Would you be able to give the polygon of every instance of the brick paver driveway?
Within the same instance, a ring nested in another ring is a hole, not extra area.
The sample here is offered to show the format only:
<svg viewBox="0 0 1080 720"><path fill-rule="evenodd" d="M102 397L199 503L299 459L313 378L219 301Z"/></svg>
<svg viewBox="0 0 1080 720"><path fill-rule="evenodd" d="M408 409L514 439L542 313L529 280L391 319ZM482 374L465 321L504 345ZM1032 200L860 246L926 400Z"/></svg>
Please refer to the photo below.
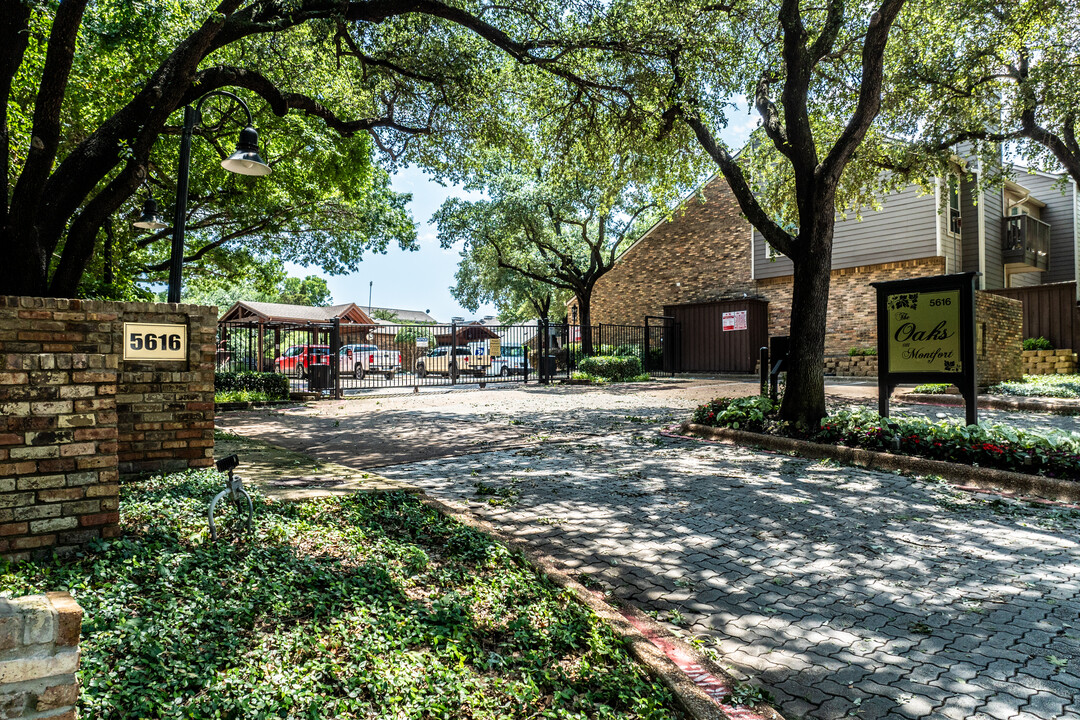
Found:
<svg viewBox="0 0 1080 720"><path fill-rule="evenodd" d="M1037 507L955 491L948 485L722 445L663 437L656 431L701 401L739 388L688 384L582 392L572 388L507 390L320 404L312 408L219 418L219 425L354 467L372 467L476 513L640 607L702 639L729 667L769 688L787 718L1080 718L1080 512ZM1024 424L1077 428L1078 419L1028 415Z"/></svg>
<svg viewBox="0 0 1080 720"><path fill-rule="evenodd" d="M1080 513L1033 507L954 491L948 485L731 447L664 438L647 428L580 443L554 444L383 468L382 474L415 483L440 498L468 505L470 510L611 589L616 597L630 601L706 641L733 670L755 677L774 694L779 708L788 718L1080 718L1080 547L1075 539Z"/></svg>

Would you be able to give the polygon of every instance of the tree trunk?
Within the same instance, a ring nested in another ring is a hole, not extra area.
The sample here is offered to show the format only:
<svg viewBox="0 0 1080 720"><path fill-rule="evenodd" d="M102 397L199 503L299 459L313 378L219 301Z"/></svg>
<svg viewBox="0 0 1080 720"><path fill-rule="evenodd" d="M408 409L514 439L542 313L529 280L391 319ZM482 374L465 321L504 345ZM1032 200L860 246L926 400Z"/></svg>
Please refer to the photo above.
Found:
<svg viewBox="0 0 1080 720"><path fill-rule="evenodd" d="M793 260L794 269L789 338L789 358L785 389L780 411L781 419L809 428L817 428L826 413L824 386L824 354L831 268L833 220L829 205L829 217L816 223L811 236L800 240L800 251Z"/></svg>
<svg viewBox="0 0 1080 720"><path fill-rule="evenodd" d="M591 312L591 289L581 293L576 293L576 298L578 302L581 333L581 347L582 355L588 357L592 356L594 351L594 346L592 333Z"/></svg>

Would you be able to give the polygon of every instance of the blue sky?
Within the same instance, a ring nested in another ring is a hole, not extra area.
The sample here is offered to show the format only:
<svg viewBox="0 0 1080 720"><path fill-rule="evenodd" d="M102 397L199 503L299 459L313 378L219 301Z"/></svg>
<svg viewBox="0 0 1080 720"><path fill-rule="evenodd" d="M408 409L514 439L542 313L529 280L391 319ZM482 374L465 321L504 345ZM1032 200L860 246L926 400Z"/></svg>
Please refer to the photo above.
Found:
<svg viewBox="0 0 1080 720"><path fill-rule="evenodd" d="M396 173L392 181L393 190L413 194L409 208L418 226L418 251L404 252L395 246L384 254L369 254L365 256L357 272L342 276L328 277L327 281L335 304L353 302L362 307L368 306L369 283L371 283L371 304L375 306L428 311L439 321L447 321L455 315L469 319L497 314L494 306L483 306L474 314L460 306L450 293L460 255L460 246L443 250L436 237L436 228L428 221L445 199L452 196L479 199L480 194L472 194L453 186L443 186L431 180L419 169L412 167ZM732 148L746 141L758 118L748 112L732 111L730 125L719 134ZM286 264L289 274L301 277L311 274L323 275L320 269Z"/></svg>
<svg viewBox="0 0 1080 720"><path fill-rule="evenodd" d="M450 293L461 248L441 249L436 234L436 228L428 221L448 196L480 199L480 194L469 193L452 185L445 187L433 181L419 169L412 167L396 173L391 180L394 191L412 193L409 209L418 227L418 251L401 251L395 244L385 254L373 253L365 255L358 271L344 276L326 277L335 304L353 302L362 307L368 306L369 286L371 282L371 302L373 306L428 311L439 321L448 321L453 316L470 318L496 314L494 306L481 307L477 313L471 313L460 306ZM311 274L323 275L320 269L286 264L289 274L302 277Z"/></svg>

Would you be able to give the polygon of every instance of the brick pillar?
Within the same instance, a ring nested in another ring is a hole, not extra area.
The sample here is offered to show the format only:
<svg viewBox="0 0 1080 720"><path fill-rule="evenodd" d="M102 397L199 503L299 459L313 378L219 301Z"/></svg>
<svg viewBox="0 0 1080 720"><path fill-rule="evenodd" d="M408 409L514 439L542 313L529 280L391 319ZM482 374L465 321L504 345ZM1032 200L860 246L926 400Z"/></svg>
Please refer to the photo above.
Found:
<svg viewBox="0 0 1080 720"><path fill-rule="evenodd" d="M115 399L117 378L116 357L99 354L57 353L7 354L0 374L0 554L12 560L69 552L95 537L115 537L118 533L117 416Z"/></svg>
<svg viewBox="0 0 1080 720"><path fill-rule="evenodd" d="M74 720L79 689L75 673L79 665L82 610L66 591L11 599L0 599L0 718L33 718L46 717L52 720Z"/></svg>

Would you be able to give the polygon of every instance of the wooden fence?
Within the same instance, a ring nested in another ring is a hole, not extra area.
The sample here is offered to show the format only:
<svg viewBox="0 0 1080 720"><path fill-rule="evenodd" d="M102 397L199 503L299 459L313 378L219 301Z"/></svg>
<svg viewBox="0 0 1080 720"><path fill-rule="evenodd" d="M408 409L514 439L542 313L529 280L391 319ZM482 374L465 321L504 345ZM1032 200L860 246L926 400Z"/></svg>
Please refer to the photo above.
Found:
<svg viewBox="0 0 1080 720"><path fill-rule="evenodd" d="M1080 311L1077 306L1076 282L1063 282L1035 286L990 290L989 293L1019 300L1023 303L1023 338L1045 337L1058 349L1072 349L1080 353Z"/></svg>

